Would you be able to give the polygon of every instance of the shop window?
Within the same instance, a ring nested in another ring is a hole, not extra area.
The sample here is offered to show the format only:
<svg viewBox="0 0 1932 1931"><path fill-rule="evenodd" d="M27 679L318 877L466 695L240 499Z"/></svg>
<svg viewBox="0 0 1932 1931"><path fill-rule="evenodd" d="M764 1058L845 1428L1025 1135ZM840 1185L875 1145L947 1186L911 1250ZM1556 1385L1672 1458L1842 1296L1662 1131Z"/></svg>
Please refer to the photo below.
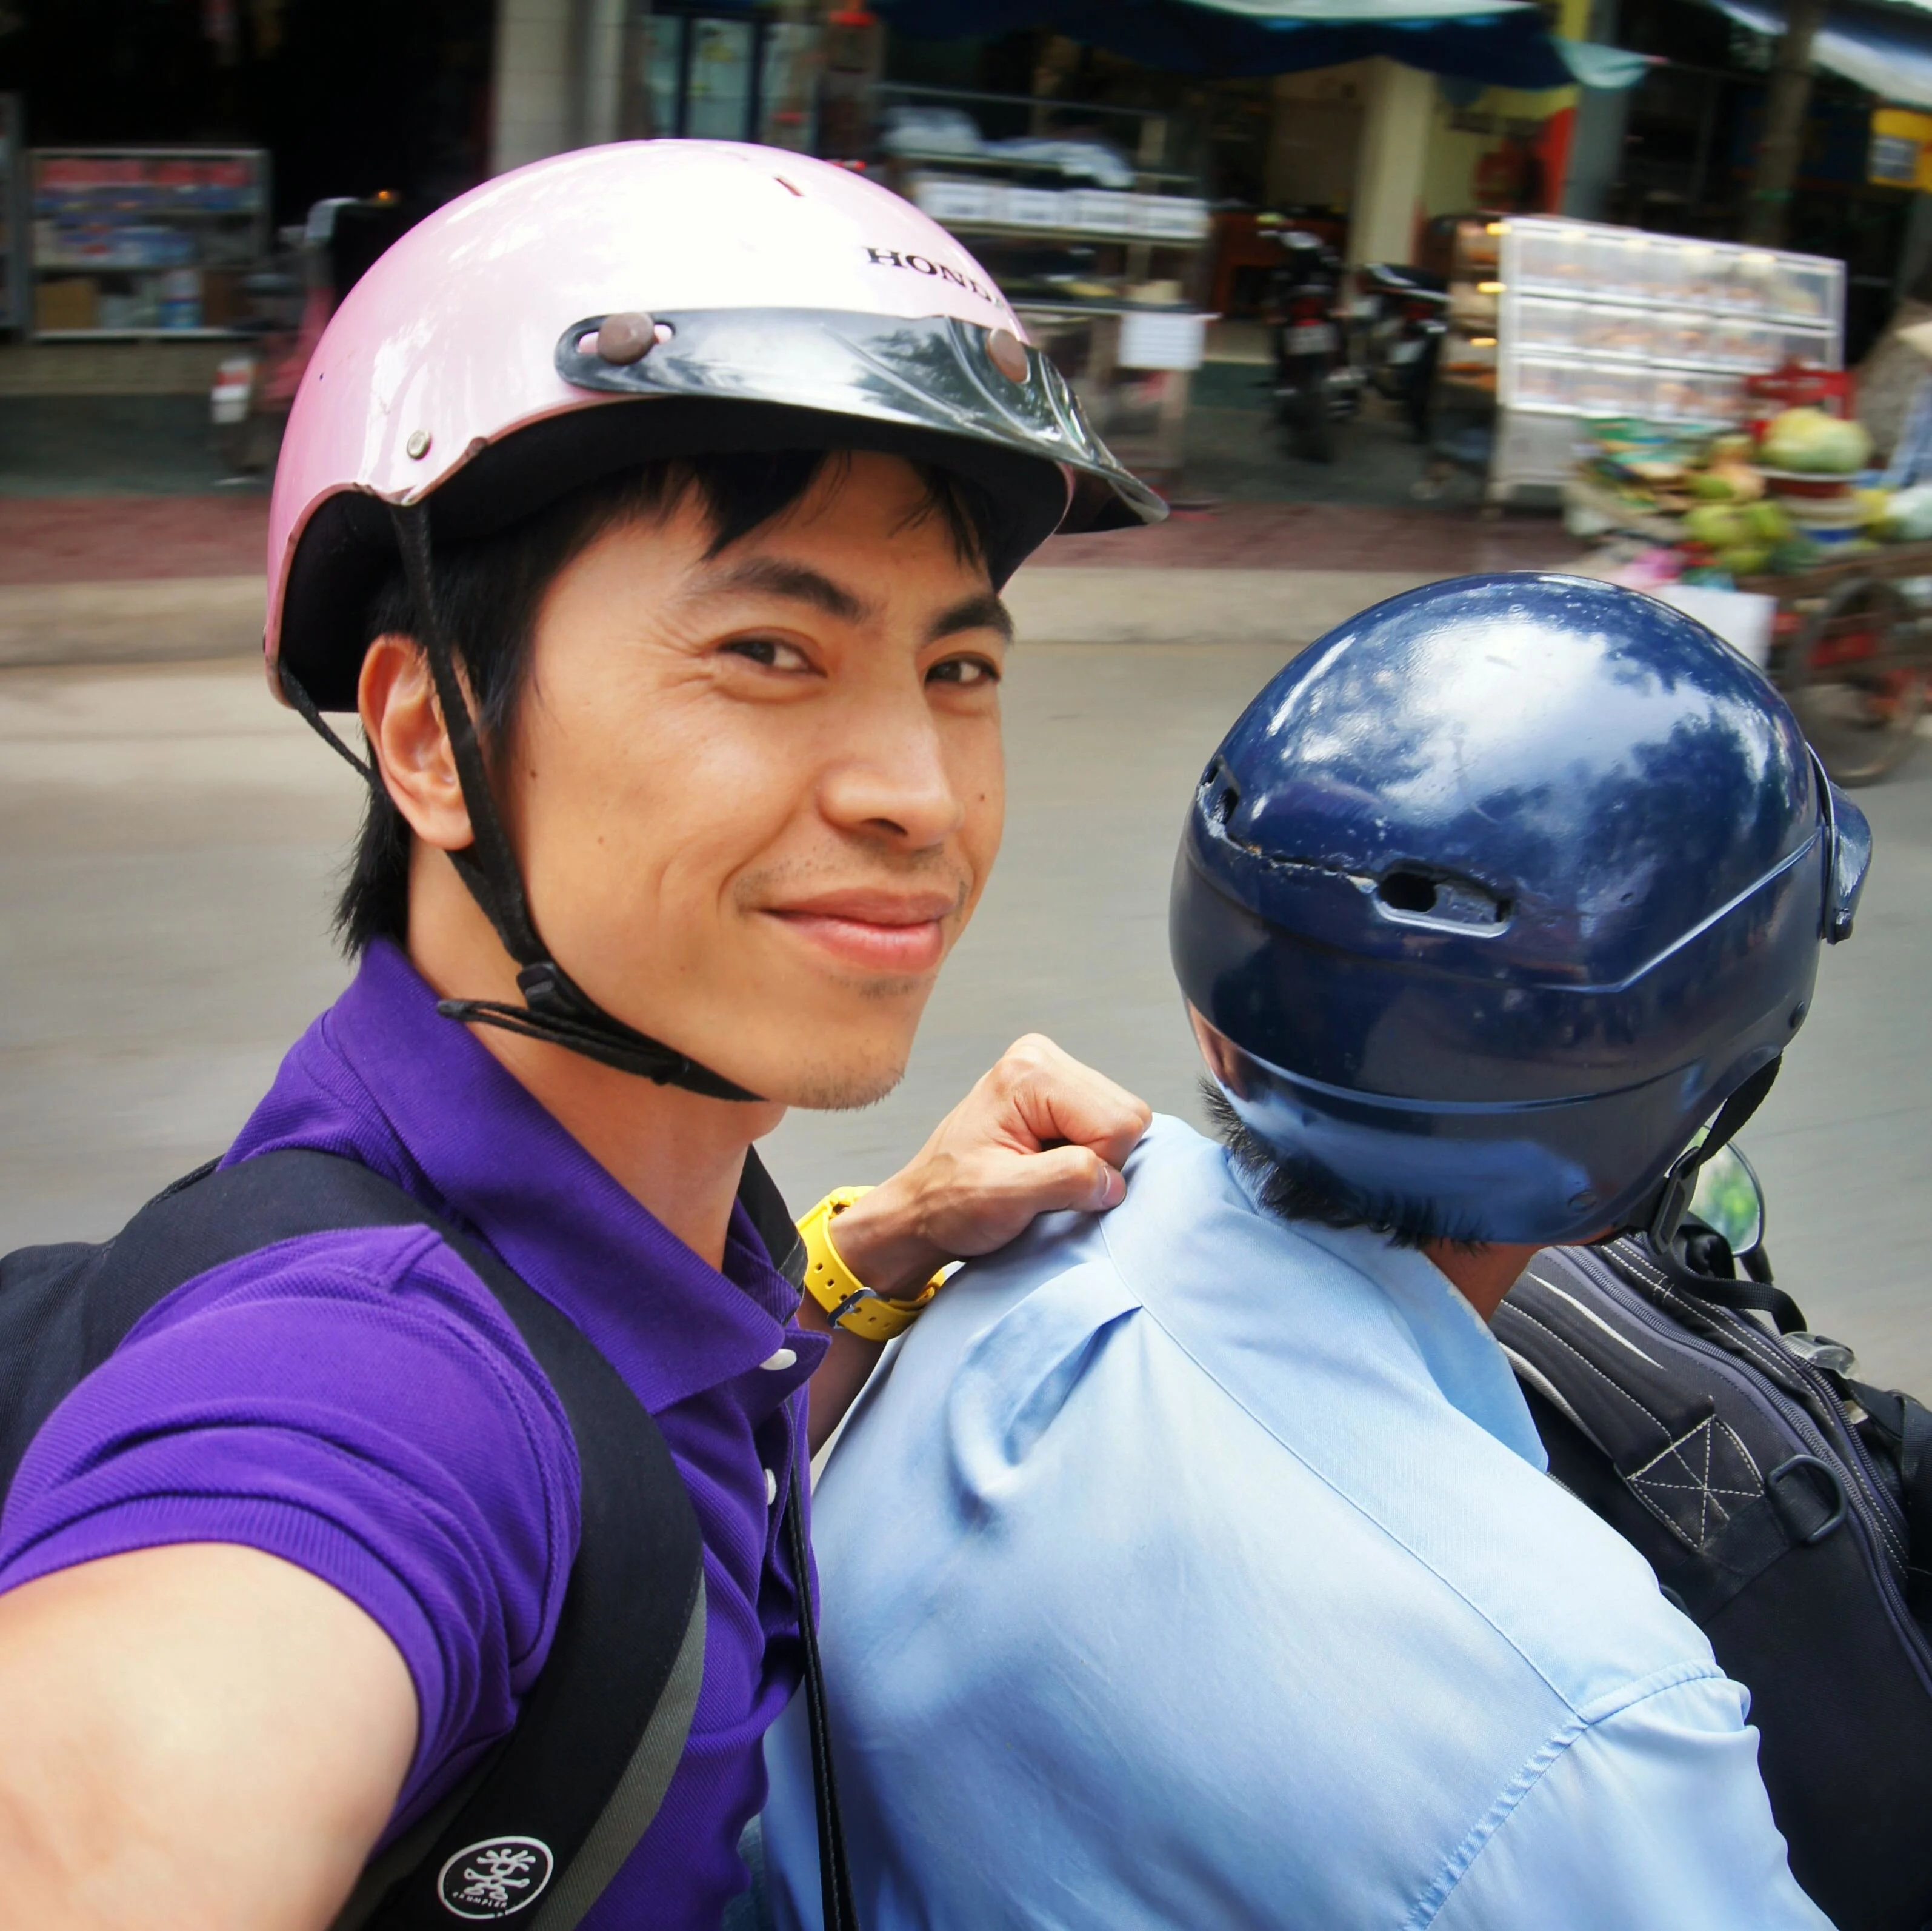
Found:
<svg viewBox="0 0 1932 1931"><path fill-rule="evenodd" d="M818 30L801 23L742 14L655 11L640 21L641 99L649 135L754 142L807 150L812 144Z"/></svg>

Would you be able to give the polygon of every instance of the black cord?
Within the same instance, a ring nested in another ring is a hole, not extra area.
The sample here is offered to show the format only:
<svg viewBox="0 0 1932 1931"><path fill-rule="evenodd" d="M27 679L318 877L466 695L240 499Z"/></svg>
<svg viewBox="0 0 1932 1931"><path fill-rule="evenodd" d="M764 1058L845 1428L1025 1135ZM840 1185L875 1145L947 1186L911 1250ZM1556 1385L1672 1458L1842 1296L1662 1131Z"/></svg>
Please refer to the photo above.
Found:
<svg viewBox="0 0 1932 1931"><path fill-rule="evenodd" d="M800 1601L806 1717L812 1749L820 1860L824 1931L859 1931L836 1788L827 1705L810 1584L810 1553L805 1530L799 1464L806 1458L806 1443L796 1439L786 1506L788 1540Z"/></svg>
<svg viewBox="0 0 1932 1931"><path fill-rule="evenodd" d="M352 767L373 790L380 788L380 778L372 759L368 762L358 756L326 720L308 692L284 661L277 666L280 687L289 701L316 734Z"/></svg>

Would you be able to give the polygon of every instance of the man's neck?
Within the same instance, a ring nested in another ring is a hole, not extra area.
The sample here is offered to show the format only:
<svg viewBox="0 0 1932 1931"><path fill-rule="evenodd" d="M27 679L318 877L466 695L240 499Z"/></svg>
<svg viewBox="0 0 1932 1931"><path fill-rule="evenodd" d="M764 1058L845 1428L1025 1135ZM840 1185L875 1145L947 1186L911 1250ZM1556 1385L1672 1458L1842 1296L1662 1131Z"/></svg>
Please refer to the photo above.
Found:
<svg viewBox="0 0 1932 1931"><path fill-rule="evenodd" d="M607 1067L562 1047L480 1026L472 1035L616 1182L677 1238L712 1266L722 1266L731 1212L749 1146L783 1119L782 1105L718 1101ZM513 965L451 869L454 891L416 893L423 866L413 881L409 953L412 963L439 996L520 1002Z"/></svg>
<svg viewBox="0 0 1932 1931"><path fill-rule="evenodd" d="M1532 1245L1462 1245L1435 1240L1423 1243L1420 1251L1461 1293L1486 1323L1492 1320L1499 1305L1540 1248Z"/></svg>

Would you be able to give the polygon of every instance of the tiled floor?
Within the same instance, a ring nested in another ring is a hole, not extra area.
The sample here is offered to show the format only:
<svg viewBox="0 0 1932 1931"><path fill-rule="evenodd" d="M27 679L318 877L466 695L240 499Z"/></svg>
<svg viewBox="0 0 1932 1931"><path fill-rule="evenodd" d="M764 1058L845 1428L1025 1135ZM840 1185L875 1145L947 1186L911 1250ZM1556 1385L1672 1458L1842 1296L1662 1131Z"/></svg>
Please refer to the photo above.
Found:
<svg viewBox="0 0 1932 1931"><path fill-rule="evenodd" d="M20 584L259 575L263 571L268 507L266 494L231 495L121 495L33 497L0 495L0 584Z"/></svg>

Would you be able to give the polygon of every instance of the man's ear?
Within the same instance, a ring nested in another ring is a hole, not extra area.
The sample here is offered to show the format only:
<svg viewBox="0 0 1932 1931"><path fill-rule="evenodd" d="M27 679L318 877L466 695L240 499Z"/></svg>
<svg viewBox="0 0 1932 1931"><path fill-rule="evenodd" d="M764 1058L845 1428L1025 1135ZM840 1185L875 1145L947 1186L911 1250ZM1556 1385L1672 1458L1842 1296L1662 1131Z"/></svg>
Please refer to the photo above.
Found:
<svg viewBox="0 0 1932 1931"><path fill-rule="evenodd" d="M387 632L375 639L364 654L358 681L358 710L365 736L388 793L418 839L444 851L460 850L472 842L472 829L426 658L412 638Z"/></svg>

